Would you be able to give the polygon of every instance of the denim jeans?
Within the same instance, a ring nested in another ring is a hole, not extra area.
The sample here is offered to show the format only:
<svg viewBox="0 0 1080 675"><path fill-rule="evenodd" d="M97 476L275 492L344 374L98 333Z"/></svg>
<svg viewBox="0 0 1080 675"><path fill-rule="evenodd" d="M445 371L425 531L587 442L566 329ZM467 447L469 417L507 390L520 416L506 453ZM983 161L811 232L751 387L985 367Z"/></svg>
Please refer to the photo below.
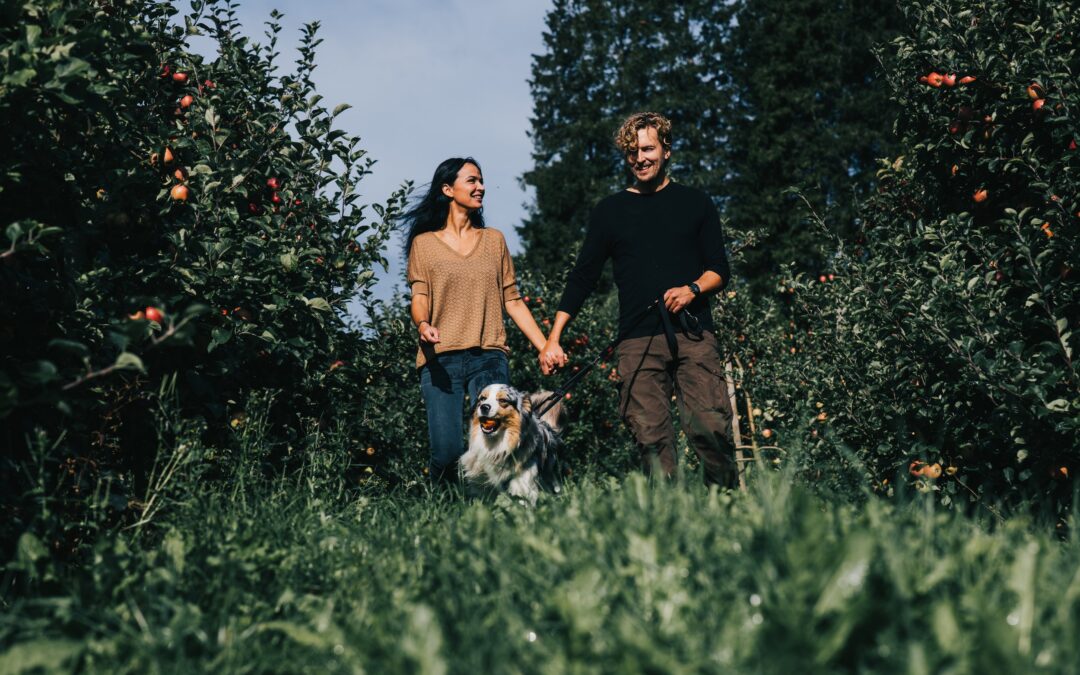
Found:
<svg viewBox="0 0 1080 675"><path fill-rule="evenodd" d="M509 384L509 369L507 356L503 351L472 348L441 353L430 358L420 370L421 391L426 406L431 454L429 470L432 479L453 478L452 468L464 452L464 396L467 391L471 401L475 401L479 392L488 385L498 383Z"/></svg>

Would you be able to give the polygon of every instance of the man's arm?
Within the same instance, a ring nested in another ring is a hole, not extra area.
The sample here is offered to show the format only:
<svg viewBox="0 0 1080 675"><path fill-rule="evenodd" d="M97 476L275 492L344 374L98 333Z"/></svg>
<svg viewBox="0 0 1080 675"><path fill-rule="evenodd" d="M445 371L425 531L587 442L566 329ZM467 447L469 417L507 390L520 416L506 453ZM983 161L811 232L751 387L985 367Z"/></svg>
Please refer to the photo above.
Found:
<svg viewBox="0 0 1080 675"><path fill-rule="evenodd" d="M730 269L725 249L723 232L716 206L710 200L706 207L698 238L704 270L700 277L693 281L699 288L699 295L708 295L722 290L729 280ZM696 298L689 284L672 288L666 291L664 295L665 305L670 312L675 313L682 310Z"/></svg>
<svg viewBox="0 0 1080 675"><path fill-rule="evenodd" d="M664 295L664 302L669 312L676 313L682 310L694 300L696 296L689 285L672 288L666 291ZM700 295L710 294L722 288L724 284L723 277L711 270L706 270L700 277L693 282L700 288Z"/></svg>
<svg viewBox="0 0 1080 675"><path fill-rule="evenodd" d="M560 345L562 331L577 312L594 289L601 275L605 263L610 254L608 237L597 209L594 209L590 217L590 221L586 236L576 262L567 279L567 285L560 300L553 325L540 356L542 372L546 375L552 373L554 368L566 366L567 358Z"/></svg>
<svg viewBox="0 0 1080 675"><path fill-rule="evenodd" d="M541 369L544 375L551 374L556 367L566 366L567 358L560 344L562 331L571 319L571 314L560 310L556 314L552 328L545 343L540 352Z"/></svg>

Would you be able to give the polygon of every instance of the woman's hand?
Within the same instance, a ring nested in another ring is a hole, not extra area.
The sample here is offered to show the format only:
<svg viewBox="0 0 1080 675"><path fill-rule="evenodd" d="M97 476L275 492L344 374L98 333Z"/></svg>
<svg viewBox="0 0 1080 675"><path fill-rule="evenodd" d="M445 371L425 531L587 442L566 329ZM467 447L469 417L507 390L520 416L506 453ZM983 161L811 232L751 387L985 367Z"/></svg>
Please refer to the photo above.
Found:
<svg viewBox="0 0 1080 675"><path fill-rule="evenodd" d="M538 357L540 362L541 372L545 375L549 375L553 373L556 368L560 368L566 365L568 358L561 347L558 341L549 339L541 350Z"/></svg>
<svg viewBox="0 0 1080 675"><path fill-rule="evenodd" d="M418 326L418 330L421 342L432 344L435 344L440 342L439 330L427 321L422 321Z"/></svg>

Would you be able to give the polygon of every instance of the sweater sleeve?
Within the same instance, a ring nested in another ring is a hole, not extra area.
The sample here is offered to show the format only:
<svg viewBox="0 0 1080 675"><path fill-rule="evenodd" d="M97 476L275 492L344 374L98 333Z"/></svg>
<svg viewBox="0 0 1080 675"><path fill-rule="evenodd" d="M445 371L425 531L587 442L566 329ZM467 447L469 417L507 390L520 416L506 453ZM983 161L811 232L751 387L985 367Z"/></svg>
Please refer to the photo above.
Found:
<svg viewBox="0 0 1080 675"><path fill-rule="evenodd" d="M419 243L414 239L410 248L407 265L406 277L413 296L429 296L430 294L427 272L420 260L419 249Z"/></svg>
<svg viewBox="0 0 1080 675"><path fill-rule="evenodd" d="M601 210L598 206L592 211L585 239L575 264L567 278L567 283L557 309L575 316L594 289L601 275L604 264L610 255L610 243L604 219L600 215Z"/></svg>
<svg viewBox="0 0 1080 675"><path fill-rule="evenodd" d="M501 250L500 256L501 258L500 279L503 301L504 303L521 298L517 285L512 257L509 251L504 237L500 236L499 238Z"/></svg>
<svg viewBox="0 0 1080 675"><path fill-rule="evenodd" d="M730 268L725 249L724 236L716 207L712 200L706 197L705 212L699 234L699 240L705 271L713 271L721 277L721 283L720 290L727 286L730 278Z"/></svg>

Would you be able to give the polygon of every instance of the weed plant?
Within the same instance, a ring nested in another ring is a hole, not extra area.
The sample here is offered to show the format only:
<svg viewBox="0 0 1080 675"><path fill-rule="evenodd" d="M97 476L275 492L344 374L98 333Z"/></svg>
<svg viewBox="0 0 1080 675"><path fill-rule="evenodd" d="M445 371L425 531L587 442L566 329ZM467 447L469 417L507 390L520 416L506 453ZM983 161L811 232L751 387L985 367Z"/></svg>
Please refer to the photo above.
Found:
<svg viewBox="0 0 1080 675"><path fill-rule="evenodd" d="M251 469L260 454L254 423L229 475L218 481L176 479L150 523L103 534L86 564L59 572L46 588L28 558L16 572L26 587L6 600L0 622L0 672L401 672L452 673L616 672L915 673L1070 673L1080 661L1080 545L1039 531L1019 518L1005 521L943 509L928 494L898 494L890 501L875 496L858 507L827 503L781 474L760 471L746 493L707 491L694 481L652 485L637 473L620 480L569 484L565 493L530 509L504 499L475 500L456 490L406 484L395 490L350 487L334 467L349 454L337 439L327 439L301 472L277 477Z"/></svg>

